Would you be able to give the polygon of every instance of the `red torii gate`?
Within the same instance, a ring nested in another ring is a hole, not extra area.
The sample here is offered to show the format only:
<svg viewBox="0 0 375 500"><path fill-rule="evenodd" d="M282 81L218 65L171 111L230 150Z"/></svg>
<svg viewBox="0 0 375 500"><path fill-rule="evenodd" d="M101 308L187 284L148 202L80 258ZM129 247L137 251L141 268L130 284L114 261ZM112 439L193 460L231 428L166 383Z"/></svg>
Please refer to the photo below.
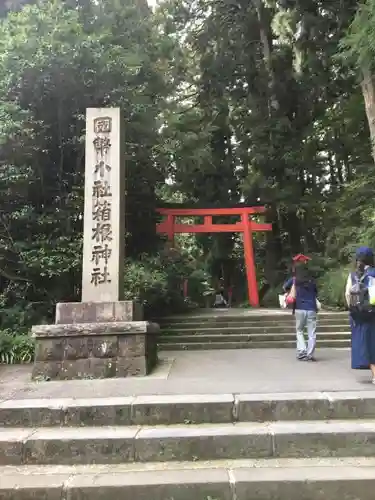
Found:
<svg viewBox="0 0 375 500"><path fill-rule="evenodd" d="M259 214L265 214L266 208L262 206L254 206L252 207L220 208L198 208L194 209L180 208L160 208L156 211L165 218L157 225L156 229L158 233L167 235L168 239L173 243L175 233L199 233L238 232L243 233L244 253L247 279L248 289L248 296L250 305L254 307L259 307L259 298L253 247L252 233L260 231L270 231L273 224L253 222L248 216ZM214 224L212 220L212 216L240 216L240 221L230 224ZM179 217L196 216L204 216L204 224L175 223L175 217Z"/></svg>

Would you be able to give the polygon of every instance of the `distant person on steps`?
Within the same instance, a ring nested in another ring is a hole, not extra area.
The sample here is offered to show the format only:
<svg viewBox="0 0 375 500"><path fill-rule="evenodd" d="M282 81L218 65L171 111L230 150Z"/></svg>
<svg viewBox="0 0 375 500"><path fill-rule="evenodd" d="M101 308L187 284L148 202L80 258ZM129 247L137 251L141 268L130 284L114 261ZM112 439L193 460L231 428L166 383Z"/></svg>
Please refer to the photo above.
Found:
<svg viewBox="0 0 375 500"><path fill-rule="evenodd" d="M223 278L220 278L218 288L216 292L214 306L214 308L225 308L229 305L224 295L225 291L224 286L224 282Z"/></svg>
<svg viewBox="0 0 375 500"><path fill-rule="evenodd" d="M292 306L295 315L296 325L297 359L301 361L317 361L314 356L316 345L317 313L317 287L315 282L309 269L309 265L310 258L301 254L293 257L292 277L287 280L284 284L284 291L290 294L294 285L294 302ZM307 329L308 337L307 346L306 343L304 333L305 328Z"/></svg>
<svg viewBox="0 0 375 500"><path fill-rule="evenodd" d="M356 262L355 271L349 274L346 286L345 295L350 314L351 338L351 369L366 370L370 369L372 374L372 382L375 386L375 313L374 308L369 305L368 288L370 279L375 277L374 258L374 253L371 248L363 246L356 251Z"/></svg>

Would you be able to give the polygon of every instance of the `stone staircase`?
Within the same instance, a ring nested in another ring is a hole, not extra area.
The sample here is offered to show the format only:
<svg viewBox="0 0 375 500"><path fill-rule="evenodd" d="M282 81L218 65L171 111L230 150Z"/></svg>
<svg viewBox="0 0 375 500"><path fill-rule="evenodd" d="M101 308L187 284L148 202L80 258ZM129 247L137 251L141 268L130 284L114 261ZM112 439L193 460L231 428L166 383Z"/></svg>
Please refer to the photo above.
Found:
<svg viewBox="0 0 375 500"><path fill-rule="evenodd" d="M235 309L220 311L211 310L204 313L167 317L160 322L162 333L159 339L159 348L165 350L233 349L252 348L295 348L295 327L294 318L290 311L285 312L268 310L250 311ZM320 313L317 334L319 347L329 347L344 348L350 346L350 331L347 313L327 312Z"/></svg>
<svg viewBox="0 0 375 500"><path fill-rule="evenodd" d="M254 395L238 394L149 396L85 399L8 400L0 403L0 500L7 500L193 500L373 500L375 484L375 391L357 393L310 393Z"/></svg>

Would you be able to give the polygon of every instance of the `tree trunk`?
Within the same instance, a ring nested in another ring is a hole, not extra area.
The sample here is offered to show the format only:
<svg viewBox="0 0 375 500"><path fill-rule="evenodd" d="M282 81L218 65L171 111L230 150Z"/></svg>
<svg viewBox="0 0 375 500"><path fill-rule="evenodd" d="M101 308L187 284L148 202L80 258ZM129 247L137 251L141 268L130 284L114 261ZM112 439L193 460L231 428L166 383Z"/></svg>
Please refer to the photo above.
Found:
<svg viewBox="0 0 375 500"><path fill-rule="evenodd" d="M267 209L265 221L272 224L272 230L266 232L266 243L265 247L266 251L265 260L265 280L273 287L278 286L283 275L283 269L281 269L280 263L282 259L282 245L280 235L280 227L278 214L275 206L271 206Z"/></svg>
<svg viewBox="0 0 375 500"><path fill-rule="evenodd" d="M269 11L264 5L263 0L251 0L255 9L258 21L260 46L262 53L263 62L268 82L267 106L268 118L272 119L280 112L280 105L276 91L276 81L272 57L273 49L273 45L271 25L271 19ZM265 282L273 287L278 285L280 280L280 263L282 256L282 249L278 216L276 207L272 206L267 210L266 221L272 223L272 231L266 233L265 255ZM269 128L269 141L271 145L275 140L272 128ZM277 170L277 165L274 169Z"/></svg>
<svg viewBox="0 0 375 500"><path fill-rule="evenodd" d="M372 74L370 70L367 68L362 70L363 75L363 79L361 84L365 105L366 114L368 122L370 134L371 144L371 150L373 159L375 164L375 78Z"/></svg>
<svg viewBox="0 0 375 500"><path fill-rule="evenodd" d="M264 6L262 0L253 0L253 4L255 7L257 15L259 27L259 36L261 44L264 65L268 75L269 103L269 115L272 116L273 112L280 109L279 102L276 93L276 81L273 67L272 56L273 48L271 30L271 19L267 10Z"/></svg>

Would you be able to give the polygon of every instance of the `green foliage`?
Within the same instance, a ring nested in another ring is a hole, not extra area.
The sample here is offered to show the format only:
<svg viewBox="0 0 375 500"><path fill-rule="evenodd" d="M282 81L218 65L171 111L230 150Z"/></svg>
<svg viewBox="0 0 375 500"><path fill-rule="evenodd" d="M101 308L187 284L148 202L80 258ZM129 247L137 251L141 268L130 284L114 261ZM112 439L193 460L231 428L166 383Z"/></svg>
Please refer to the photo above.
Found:
<svg viewBox="0 0 375 500"><path fill-rule="evenodd" d="M356 248L361 245L367 245L375 249L375 227L374 223L375 205L373 197L373 193L375 188L375 174L372 166L365 165L354 180L346 185L334 203L331 204L330 210L327 214L327 221L332 229L329 233L326 248L327 254L332 257L337 261L347 263L352 257Z"/></svg>
<svg viewBox="0 0 375 500"><path fill-rule="evenodd" d="M26 335L13 335L4 331L0 331L0 363L6 364L29 363L33 361L34 357L34 342L32 338Z"/></svg>
<svg viewBox="0 0 375 500"><path fill-rule="evenodd" d="M374 62L375 0L365 0L358 8L357 1L278 2L270 0L244 2L164 0L153 14L145 1L124 0L8 0L0 11L0 332L27 333L32 323L52 321L56 302L80 300L84 166L84 120L86 107L121 106L125 112L127 179L125 297L142 301L149 318L203 304L220 274L233 286L238 304L246 300L242 239L232 234L185 236L177 238L182 252L157 253L158 243L155 233L155 209L158 199L221 207L238 203L269 203L268 220L273 223L273 232L253 237L259 284L271 285L262 303L276 307L280 284L286 276L293 253L310 253L325 305L342 306L343 278L355 247L362 243L375 247L374 201L375 178L363 99L352 64L371 68ZM188 280L189 301L183 301L182 281ZM8 352L14 349L7 336ZM23 359L18 353L9 359Z"/></svg>
<svg viewBox="0 0 375 500"><path fill-rule="evenodd" d="M279 287L271 288L267 291L263 299L262 304L264 307L275 308L280 308L278 295L282 293L282 283Z"/></svg>
<svg viewBox="0 0 375 500"><path fill-rule="evenodd" d="M342 309L346 308L345 299L345 289L346 283L350 269L349 267L342 267L338 269L333 269L325 273L322 278L318 282L319 298L324 306Z"/></svg>
<svg viewBox="0 0 375 500"><path fill-rule="evenodd" d="M124 279L125 295L125 299L138 300L144 307L145 313L147 317L151 317L159 312L162 313L170 306L174 305L175 300L178 300L180 307L181 301L177 290L173 290L171 294L169 288L169 275L166 270L155 266L155 258L150 259L144 258L140 262L132 261L127 262Z"/></svg>
<svg viewBox="0 0 375 500"><path fill-rule="evenodd" d="M375 0L365 0L359 4L356 14L346 35L341 41L340 45L342 50L341 57L343 61L350 64L354 64L359 69L365 68L374 69L375 47Z"/></svg>
<svg viewBox="0 0 375 500"><path fill-rule="evenodd" d="M203 269L198 268L191 273L188 279L188 294L191 301L196 304L200 306L205 306L210 298L214 295L215 291L213 287L210 282L210 276L208 272Z"/></svg>
<svg viewBox="0 0 375 500"><path fill-rule="evenodd" d="M345 308L344 292L347 277L354 257L355 251L359 246L364 245L375 248L375 205L373 195L375 187L375 176L372 166L365 165L360 168L355 179L345 185L336 199L329 207L326 217L327 225L331 230L327 232L326 251L327 256L326 263L327 272L320 279L319 287L321 299L325 305L334 307Z"/></svg>
<svg viewBox="0 0 375 500"><path fill-rule="evenodd" d="M196 268L196 264L188 255L175 251L170 251L152 256L142 255L139 261L128 260L126 264L124 284L125 290L125 298L138 301L143 304L147 318L159 317L165 314L171 314L175 312L182 312L194 304L203 305L206 292L211 289L208 280L207 274L202 270ZM184 280L188 280L188 289L189 295L187 299L184 298L183 289Z"/></svg>
<svg viewBox="0 0 375 500"><path fill-rule="evenodd" d="M158 118L173 83L169 80L168 66L173 46L167 38L161 39L146 3L129 1L40 0L33 2L9 2L10 10L0 22L0 290L2 296L0 323L15 332L26 331L34 323L52 321L56 302L80 300L81 274L85 111L86 107L122 106L126 118L127 190L127 256L136 256L139 252L152 251L155 245L154 190L163 180L163 167L158 157Z"/></svg>
<svg viewBox="0 0 375 500"><path fill-rule="evenodd" d="M169 162L169 171L179 188L191 202L212 203L229 206L242 198L249 204L259 201L274 204L267 217L274 223L274 234L256 242L258 269L264 269L267 281L276 288L292 254L303 252L323 257L329 228L326 222L326 216L343 186L356 177L358 166L369 161L371 152L362 95L353 72L336 57L339 43L353 19L358 2L351 0L344 5L332 1L318 2L313 14L310 3L303 1L295 4L267 1L229 4L221 0L209 5L202 1L190 3L176 0L162 3L160 8L170 32L174 31L185 54L185 85L178 88L170 110L164 114L165 124L163 131ZM215 235L196 238L204 254L211 252L216 260L223 264L233 252L235 240L231 235ZM225 275L232 272L223 265Z"/></svg>

